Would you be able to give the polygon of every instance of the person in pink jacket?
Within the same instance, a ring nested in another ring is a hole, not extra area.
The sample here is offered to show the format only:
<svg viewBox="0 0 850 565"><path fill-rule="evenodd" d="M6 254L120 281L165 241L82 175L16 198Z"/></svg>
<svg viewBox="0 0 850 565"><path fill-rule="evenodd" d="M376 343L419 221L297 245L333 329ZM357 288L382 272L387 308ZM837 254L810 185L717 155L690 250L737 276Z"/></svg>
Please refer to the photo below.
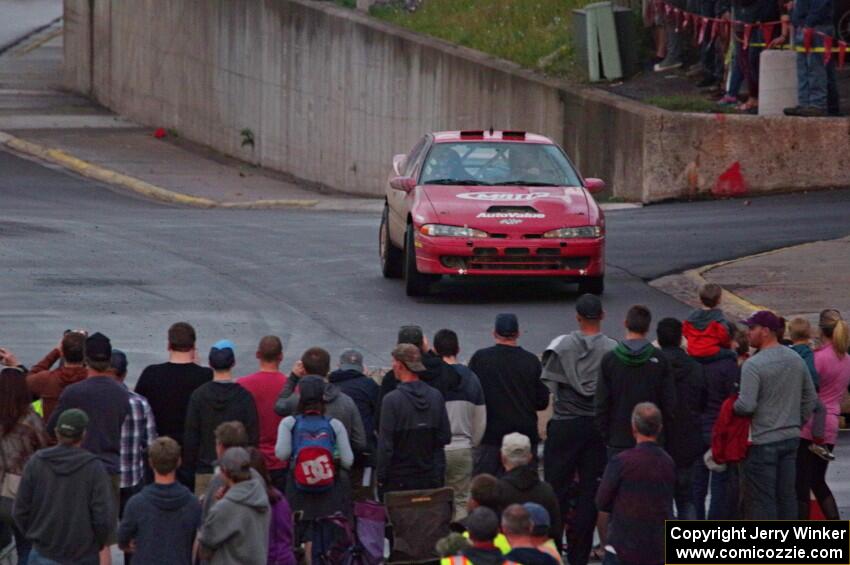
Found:
<svg viewBox="0 0 850 565"><path fill-rule="evenodd" d="M850 346L850 329L838 310L828 309L821 312L819 322L822 337L821 346L814 354L815 367L820 377L819 397L827 411L824 444L831 453L836 442L839 424L840 403L850 383L850 356L847 351ZM839 513L835 499L825 480L828 462L809 449L813 446L812 423L810 419L801 430L801 437L797 459L796 488L800 519L809 519L810 509L810 491L814 494L825 517L831 520L839 520Z"/></svg>

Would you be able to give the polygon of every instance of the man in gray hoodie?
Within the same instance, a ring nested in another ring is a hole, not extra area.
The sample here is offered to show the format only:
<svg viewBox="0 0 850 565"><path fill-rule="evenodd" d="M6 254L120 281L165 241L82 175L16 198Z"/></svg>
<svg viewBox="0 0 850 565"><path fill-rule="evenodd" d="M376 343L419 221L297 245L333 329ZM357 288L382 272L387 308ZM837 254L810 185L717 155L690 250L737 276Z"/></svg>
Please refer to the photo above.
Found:
<svg viewBox="0 0 850 565"><path fill-rule="evenodd" d="M606 463L605 443L595 426L594 399L603 356L614 349L617 342L600 332L604 313L601 301L596 295L583 294L576 303L576 319L580 329L554 339L543 353L543 372L541 377L553 396L553 416L548 425L544 451L544 473L546 481L553 486L564 515L569 508L569 488L573 477L578 473L579 486L575 520L568 549L568 560L571 565L586 565L591 551L597 515L594 497Z"/></svg>
<svg viewBox="0 0 850 565"><path fill-rule="evenodd" d="M252 478L250 463L250 456L244 448L236 447L227 450L220 461L220 469L226 480L227 490L223 497L210 511L205 520L198 537L200 557L209 561L211 565L227 565L237 563L244 565L266 565L268 556L269 531L271 516L267 492L264 484Z"/></svg>
<svg viewBox="0 0 850 565"><path fill-rule="evenodd" d="M38 452L29 460L24 470L13 510L14 523L33 545L30 562L39 563L45 560L82 565L98 565L99 553L115 530L118 509L113 497L110 479L97 457L81 447L89 421L87 414L80 409L70 409L59 414L55 429L58 445Z"/></svg>
<svg viewBox="0 0 850 565"><path fill-rule="evenodd" d="M325 405L325 415L330 418L339 420L346 429L352 449L356 455L366 452L368 448L365 430L360 413L354 400L343 392L337 385L327 382L330 371L330 355L325 349L314 347L305 351L301 358L295 365L274 407L275 412L282 417L295 415L300 396L296 389L300 379L306 376L317 376L326 381L324 397Z"/></svg>

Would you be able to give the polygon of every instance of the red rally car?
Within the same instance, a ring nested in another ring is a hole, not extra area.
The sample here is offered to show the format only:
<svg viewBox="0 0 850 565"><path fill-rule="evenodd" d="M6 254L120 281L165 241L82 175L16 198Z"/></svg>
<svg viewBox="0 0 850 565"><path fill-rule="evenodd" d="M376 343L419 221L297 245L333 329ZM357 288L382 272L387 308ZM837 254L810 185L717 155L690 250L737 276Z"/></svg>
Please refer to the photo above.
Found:
<svg viewBox="0 0 850 565"><path fill-rule="evenodd" d="M561 148L548 138L523 131L444 131L425 135L407 155L395 155L386 190L386 201L379 233L380 260L384 277L404 279L408 296L427 295L431 284L443 276L550 277L578 283L580 292L602 294L604 287L604 257L605 227L604 214L590 194L605 189L600 179L583 179Z"/></svg>

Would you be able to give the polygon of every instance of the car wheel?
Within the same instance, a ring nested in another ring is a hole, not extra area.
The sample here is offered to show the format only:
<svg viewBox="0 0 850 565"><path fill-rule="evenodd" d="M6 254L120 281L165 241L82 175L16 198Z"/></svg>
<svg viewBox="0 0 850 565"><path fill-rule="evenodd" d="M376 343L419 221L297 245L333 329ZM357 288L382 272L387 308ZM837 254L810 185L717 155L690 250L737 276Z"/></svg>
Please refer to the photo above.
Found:
<svg viewBox="0 0 850 565"><path fill-rule="evenodd" d="M385 205L379 231L379 250L382 274L386 278L400 278L403 273L403 252L392 243L389 232L389 208Z"/></svg>
<svg viewBox="0 0 850 565"><path fill-rule="evenodd" d="M406 231L404 257L404 274L406 295L414 297L427 295L429 290L430 285L433 281L434 277L422 274L417 270L416 261L414 231L413 225L409 224Z"/></svg>
<svg viewBox="0 0 850 565"><path fill-rule="evenodd" d="M604 276L598 276L594 277L587 277L580 280L578 288L579 289L579 293L584 294L586 293L596 295L602 295L604 291Z"/></svg>

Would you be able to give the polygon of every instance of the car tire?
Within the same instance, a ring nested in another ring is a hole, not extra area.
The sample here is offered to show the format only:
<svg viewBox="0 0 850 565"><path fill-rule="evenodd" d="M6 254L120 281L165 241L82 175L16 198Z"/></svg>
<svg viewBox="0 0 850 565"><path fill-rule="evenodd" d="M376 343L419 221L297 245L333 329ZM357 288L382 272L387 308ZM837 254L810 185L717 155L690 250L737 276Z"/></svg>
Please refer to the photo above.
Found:
<svg viewBox="0 0 850 565"><path fill-rule="evenodd" d="M602 295L604 291L604 276L596 276L594 277L587 277L580 280L578 288L580 294L585 294Z"/></svg>
<svg viewBox="0 0 850 565"><path fill-rule="evenodd" d="M385 278L396 279L402 277L404 256L402 251L393 244L389 232L389 207L385 205L382 216L379 232L379 253L382 273Z"/></svg>
<svg viewBox="0 0 850 565"><path fill-rule="evenodd" d="M405 239L404 262L404 274L406 295L413 297L426 296L429 290L430 284L434 281L434 277L422 274L418 270L416 264L414 229L412 224L408 224Z"/></svg>

